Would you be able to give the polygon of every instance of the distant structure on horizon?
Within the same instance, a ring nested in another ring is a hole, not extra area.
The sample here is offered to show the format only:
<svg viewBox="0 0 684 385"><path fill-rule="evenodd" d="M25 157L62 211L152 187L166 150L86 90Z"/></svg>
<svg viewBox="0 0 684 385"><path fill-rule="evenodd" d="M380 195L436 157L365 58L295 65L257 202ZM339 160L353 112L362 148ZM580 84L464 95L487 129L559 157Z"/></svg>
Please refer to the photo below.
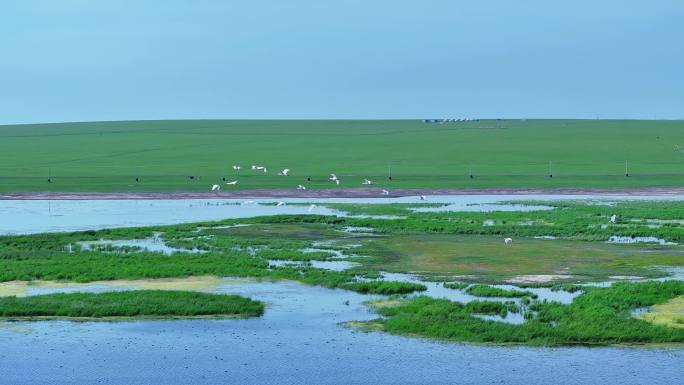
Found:
<svg viewBox="0 0 684 385"><path fill-rule="evenodd" d="M425 123L436 123L440 124L456 122L458 122L479 121L479 119L461 118L447 118L443 119L423 119L422 122Z"/></svg>

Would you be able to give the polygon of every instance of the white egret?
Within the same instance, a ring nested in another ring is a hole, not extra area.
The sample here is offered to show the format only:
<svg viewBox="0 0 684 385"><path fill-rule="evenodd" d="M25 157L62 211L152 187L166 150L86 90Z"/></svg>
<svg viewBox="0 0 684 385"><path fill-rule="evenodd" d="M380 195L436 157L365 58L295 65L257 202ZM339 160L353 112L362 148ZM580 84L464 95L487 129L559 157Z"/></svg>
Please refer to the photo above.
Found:
<svg viewBox="0 0 684 385"><path fill-rule="evenodd" d="M231 167L235 170L240 170L241 168L242 167L238 165L234 165Z"/></svg>
<svg viewBox="0 0 684 385"><path fill-rule="evenodd" d="M279 202L278 202L276 206L284 206L285 204L286 203L281 201Z"/></svg>
<svg viewBox="0 0 684 385"><path fill-rule="evenodd" d="M384 195L389 195L389 191L384 189L382 191L383 196Z"/></svg>
<svg viewBox="0 0 684 385"><path fill-rule="evenodd" d="M337 178L336 174L332 173L334 174L330 174L330 176L329 180L333 181L337 181L338 180L338 176Z"/></svg>
<svg viewBox="0 0 684 385"><path fill-rule="evenodd" d="M297 186L297 190L306 190L306 187L300 184Z"/></svg>
<svg viewBox="0 0 684 385"><path fill-rule="evenodd" d="M220 186L216 184L215 184L211 187L211 191L220 191Z"/></svg>
<svg viewBox="0 0 684 385"><path fill-rule="evenodd" d="M239 182L236 180L232 181L226 182L226 185L235 185Z"/></svg>
<svg viewBox="0 0 684 385"><path fill-rule="evenodd" d="M371 185L372 183L372 181L367 179L363 179L365 180L362 183L362 185Z"/></svg>
<svg viewBox="0 0 684 385"><path fill-rule="evenodd" d="M278 175L283 176L289 176L290 169L284 169L279 173L278 174Z"/></svg>
<svg viewBox="0 0 684 385"><path fill-rule="evenodd" d="M617 215L613 214L610 218L610 222L614 224L615 224L617 219Z"/></svg>
<svg viewBox="0 0 684 385"><path fill-rule="evenodd" d="M505 244L512 244L513 242L512 238L505 238L504 240Z"/></svg>

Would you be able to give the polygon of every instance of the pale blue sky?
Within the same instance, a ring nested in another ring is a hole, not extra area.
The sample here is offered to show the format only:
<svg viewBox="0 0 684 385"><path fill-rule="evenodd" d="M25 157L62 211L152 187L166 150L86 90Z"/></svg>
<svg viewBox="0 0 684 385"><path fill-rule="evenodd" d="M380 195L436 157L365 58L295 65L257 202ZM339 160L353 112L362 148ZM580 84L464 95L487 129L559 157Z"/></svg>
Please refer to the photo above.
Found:
<svg viewBox="0 0 684 385"><path fill-rule="evenodd" d="M0 3L0 124L13 123L102 120L192 118L290 118L554 117L657 118L684 118L684 0L470 0L334 0L184 0L5 0Z"/></svg>

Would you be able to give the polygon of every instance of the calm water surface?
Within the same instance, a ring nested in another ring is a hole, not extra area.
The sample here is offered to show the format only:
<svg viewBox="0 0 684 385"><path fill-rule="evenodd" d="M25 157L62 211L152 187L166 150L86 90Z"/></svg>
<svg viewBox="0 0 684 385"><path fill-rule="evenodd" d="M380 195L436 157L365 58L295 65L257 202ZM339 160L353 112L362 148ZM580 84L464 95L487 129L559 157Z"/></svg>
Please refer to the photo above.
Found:
<svg viewBox="0 0 684 385"><path fill-rule="evenodd" d="M195 320L116 322L70 322L62 321L13 323L10 328L0 329L1 384L227 384L503 384L675 384L681 381L684 351L676 348L544 348L481 346L437 342L423 339L355 331L339 324L351 320L366 320L376 317L361 303L371 297L341 290L332 290L289 282L264 283L254 281L223 285L218 291L245 295L269 303L265 315L259 319L236 320Z"/></svg>
<svg viewBox="0 0 684 385"><path fill-rule="evenodd" d="M167 200L0 200L0 234L21 234L54 231L71 231L121 227L163 225L235 218L246 218L265 215L286 214L301 214L340 215L344 213L322 207L326 203L425 203L417 197L402 197L400 198L341 198L319 199L298 198L280 199L191 199ZM427 203L444 203L449 205L442 208L422 208L427 211L468 211L517 210L544 209L544 206L533 207L508 204L497 204L497 202L519 200L539 200L544 201L570 199L599 200L605 202L631 199L642 200L683 200L684 196L679 195L665 196L637 196L545 195L458 195L456 196L428 196ZM318 206L311 210L306 206L284 205L286 206L264 205L258 203L272 203L281 201L291 203L315 202Z"/></svg>

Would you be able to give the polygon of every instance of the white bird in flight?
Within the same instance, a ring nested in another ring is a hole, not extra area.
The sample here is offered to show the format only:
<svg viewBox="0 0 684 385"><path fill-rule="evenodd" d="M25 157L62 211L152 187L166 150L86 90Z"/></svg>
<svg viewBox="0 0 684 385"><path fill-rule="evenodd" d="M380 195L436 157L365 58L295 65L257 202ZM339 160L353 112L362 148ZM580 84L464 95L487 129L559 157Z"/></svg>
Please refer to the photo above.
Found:
<svg viewBox="0 0 684 385"><path fill-rule="evenodd" d="M363 179L365 180L362 183L362 185L371 185L372 183L372 181L367 179Z"/></svg>
<svg viewBox="0 0 684 385"><path fill-rule="evenodd" d="M236 180L232 181L226 182L226 185L235 185L239 182Z"/></svg>
<svg viewBox="0 0 684 385"><path fill-rule="evenodd" d="M216 184L215 184L211 187L211 191L220 191L220 186Z"/></svg>
<svg viewBox="0 0 684 385"><path fill-rule="evenodd" d="M389 191L384 189L382 191L383 196L384 195L389 195Z"/></svg>
<svg viewBox="0 0 684 385"><path fill-rule="evenodd" d="M252 165L252 170L261 171L263 171L265 173L267 172L267 168L264 166Z"/></svg>
<svg viewBox="0 0 684 385"><path fill-rule="evenodd" d="M277 175L284 176L289 176L290 169L284 169Z"/></svg>
<svg viewBox="0 0 684 385"><path fill-rule="evenodd" d="M300 184L297 186L297 190L306 190L306 187Z"/></svg>

